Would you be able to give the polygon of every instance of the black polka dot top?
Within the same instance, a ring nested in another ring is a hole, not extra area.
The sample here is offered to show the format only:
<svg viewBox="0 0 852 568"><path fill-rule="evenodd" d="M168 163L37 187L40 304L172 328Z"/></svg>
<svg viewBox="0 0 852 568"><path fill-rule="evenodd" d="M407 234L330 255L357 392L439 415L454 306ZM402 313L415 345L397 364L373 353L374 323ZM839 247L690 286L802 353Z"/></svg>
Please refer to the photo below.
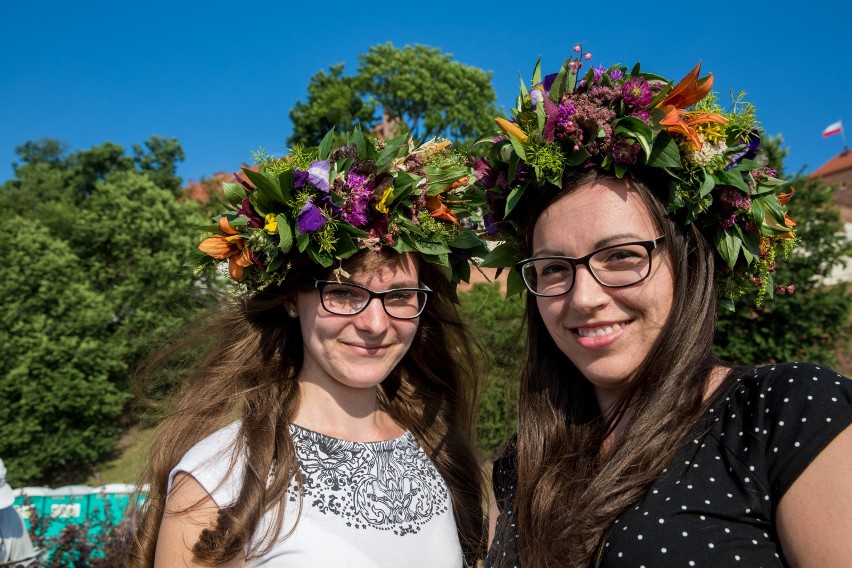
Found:
<svg viewBox="0 0 852 568"><path fill-rule="evenodd" d="M754 369L729 384L675 457L639 503L620 514L609 531L601 567L774 567L787 566L774 525L775 510L781 497L819 452L852 422L852 380L825 368L806 363L785 363ZM494 463L494 491L501 512L486 566L498 568L519 566L515 549L516 531L511 512L516 478L513 447L510 443L505 454Z"/></svg>

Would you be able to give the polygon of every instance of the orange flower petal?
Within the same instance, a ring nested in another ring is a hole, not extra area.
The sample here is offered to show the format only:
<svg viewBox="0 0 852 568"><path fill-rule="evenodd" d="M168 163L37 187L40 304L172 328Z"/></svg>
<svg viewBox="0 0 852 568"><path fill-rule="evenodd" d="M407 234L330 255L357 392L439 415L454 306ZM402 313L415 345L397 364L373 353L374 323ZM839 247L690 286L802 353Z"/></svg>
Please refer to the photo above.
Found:
<svg viewBox="0 0 852 568"><path fill-rule="evenodd" d="M233 229L229 222L227 218L221 217L219 220L219 227L221 231L227 235L236 235L239 233Z"/></svg>
<svg viewBox="0 0 852 568"><path fill-rule="evenodd" d="M229 263L228 268L230 277L236 281L240 281L243 276L243 266L240 265L237 259L237 255L234 255L229 258Z"/></svg>
<svg viewBox="0 0 852 568"><path fill-rule="evenodd" d="M453 223L459 226L459 221L453 213L438 196L426 196L426 206L430 216L434 218L445 220Z"/></svg>
<svg viewBox="0 0 852 568"><path fill-rule="evenodd" d="M658 105L659 108L667 109L671 107L682 109L688 108L704 98L709 94L713 84L713 76L711 72L705 79L698 79L700 71L701 63L699 62L674 88Z"/></svg>
<svg viewBox="0 0 852 568"><path fill-rule="evenodd" d="M214 235L203 240L197 247L203 252L214 258L221 260L231 257L236 252L232 244L228 242L227 237L220 235Z"/></svg>
<svg viewBox="0 0 852 568"><path fill-rule="evenodd" d="M782 193L778 195L779 202L783 205L787 204L793 196L795 192L795 190L791 185L789 193Z"/></svg>
<svg viewBox="0 0 852 568"><path fill-rule="evenodd" d="M505 134L510 135L520 142L522 144L526 144L529 137L522 129L515 124L507 120L500 117L496 117L495 120L499 127Z"/></svg>

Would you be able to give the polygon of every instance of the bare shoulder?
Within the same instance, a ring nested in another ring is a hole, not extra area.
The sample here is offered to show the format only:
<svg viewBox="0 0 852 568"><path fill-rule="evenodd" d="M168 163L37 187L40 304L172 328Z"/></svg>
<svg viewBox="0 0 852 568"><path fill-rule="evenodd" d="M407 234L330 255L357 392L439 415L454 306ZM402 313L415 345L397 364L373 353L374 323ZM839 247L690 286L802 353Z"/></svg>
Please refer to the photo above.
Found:
<svg viewBox="0 0 852 568"><path fill-rule="evenodd" d="M175 476L172 488L167 498L164 515L160 528L155 558L155 568L177 566L193 567L202 566L193 560L192 548L202 531L215 525L219 509L210 495L192 475L179 471ZM232 568L245 566L244 559L240 557L221 566Z"/></svg>
<svg viewBox="0 0 852 568"><path fill-rule="evenodd" d="M778 506L776 519L777 529L785 555L791 566L800 567L843 566L852 555L852 541L848 536L852 530L852 483L848 474L852 469L852 426L846 426L813 460L785 493Z"/></svg>

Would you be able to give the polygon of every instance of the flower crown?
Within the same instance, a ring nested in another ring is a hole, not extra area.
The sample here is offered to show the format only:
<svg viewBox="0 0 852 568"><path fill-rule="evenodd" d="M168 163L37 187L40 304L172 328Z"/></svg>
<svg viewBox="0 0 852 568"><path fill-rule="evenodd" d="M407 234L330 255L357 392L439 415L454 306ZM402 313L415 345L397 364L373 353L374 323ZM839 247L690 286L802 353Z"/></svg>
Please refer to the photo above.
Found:
<svg viewBox="0 0 852 568"><path fill-rule="evenodd" d="M358 130L343 135L343 143L333 148L333 131L327 134L318 148L294 147L288 156L275 159L262 150L255 153L256 168L243 168L244 178L237 174L238 183L224 184L224 195L231 209L215 218L218 224L204 228L213 234L199 243L201 268L227 260L230 277L250 292L284 282L292 265L311 263L327 268L337 264L361 250L389 247L399 252L417 252L423 260L444 267L445 276L453 283L470 278L469 257L482 255L486 248L471 227L476 225L471 213L484 204L480 193L472 191L474 179L464 156L449 150L450 142L432 139L418 146L408 135L385 141L364 135Z"/></svg>
<svg viewBox="0 0 852 568"><path fill-rule="evenodd" d="M485 190L490 211L484 217L486 232L491 240L505 241L489 253L482 265L500 268L513 266L522 256L521 245L526 231L524 213L537 194L550 185L560 188L565 171L595 168L621 178L629 172L653 172L668 185L668 211L688 224L696 222L723 262L717 262L717 280L721 303L731 309L734 300L754 290L757 304L774 293L773 272L779 247L786 255L794 244L793 223L784 208L792 193L780 193L787 185L758 153L762 134L752 106L738 97L729 111L722 110L711 92L713 74L699 80L700 63L676 86L662 77L617 65L590 69L583 77L578 72L592 56L576 45L577 58L569 58L558 73L540 78L540 60L535 66L531 90L521 84L521 93L512 112L514 120L495 119L504 135L485 141L489 147L474 166L478 182ZM510 294L524 289L519 275L510 270L508 290Z"/></svg>

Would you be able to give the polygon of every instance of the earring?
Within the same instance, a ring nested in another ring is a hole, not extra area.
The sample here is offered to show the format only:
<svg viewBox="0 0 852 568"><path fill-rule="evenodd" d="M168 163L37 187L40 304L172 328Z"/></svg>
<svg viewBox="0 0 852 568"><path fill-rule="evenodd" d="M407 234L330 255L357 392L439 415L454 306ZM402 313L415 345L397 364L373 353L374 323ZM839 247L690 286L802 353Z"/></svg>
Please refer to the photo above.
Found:
<svg viewBox="0 0 852 568"><path fill-rule="evenodd" d="M297 313L295 309L290 309L289 312L289 316L293 318L297 317Z"/></svg>

